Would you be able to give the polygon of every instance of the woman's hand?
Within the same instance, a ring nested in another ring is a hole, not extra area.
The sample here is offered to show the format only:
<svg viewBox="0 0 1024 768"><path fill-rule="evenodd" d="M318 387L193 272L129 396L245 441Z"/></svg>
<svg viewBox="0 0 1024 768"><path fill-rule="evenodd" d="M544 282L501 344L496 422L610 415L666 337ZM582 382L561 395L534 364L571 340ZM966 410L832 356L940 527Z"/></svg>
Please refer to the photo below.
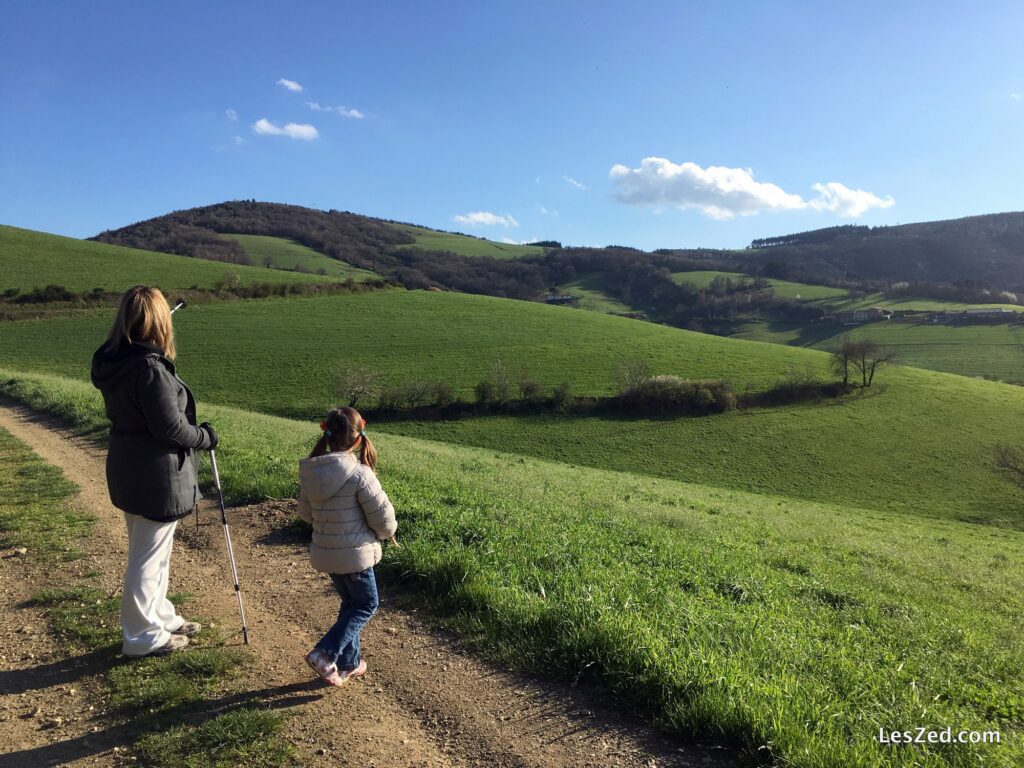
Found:
<svg viewBox="0 0 1024 768"><path fill-rule="evenodd" d="M212 427L209 422L204 422L198 426L207 433L210 443L209 450L214 450L217 446L219 442L219 436Z"/></svg>

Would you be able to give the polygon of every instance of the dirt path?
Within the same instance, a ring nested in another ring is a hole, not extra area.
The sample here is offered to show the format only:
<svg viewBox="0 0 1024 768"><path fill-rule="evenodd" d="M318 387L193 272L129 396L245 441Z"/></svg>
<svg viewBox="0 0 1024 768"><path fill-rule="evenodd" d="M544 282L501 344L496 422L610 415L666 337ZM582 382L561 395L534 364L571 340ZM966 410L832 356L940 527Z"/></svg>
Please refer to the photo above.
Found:
<svg viewBox="0 0 1024 768"><path fill-rule="evenodd" d="M668 739L613 711L599 693L514 674L474 658L459 648L457 640L427 628L414 610L399 607L400 600L383 584L381 609L364 635L364 652L370 669L364 679L334 690L312 679L301 657L331 623L338 605L328 580L308 567L305 544L282 533L292 502L273 502L230 510L232 535L256 661L242 697L291 711L287 734L308 766L486 766L490 768L578 766L721 766L733 763L729 753L711 746ZM87 567L103 571L103 585L116 593L127 543L121 513L110 505L106 490L102 450L73 435L56 420L8 403L0 403L0 425L32 447L44 460L59 467L82 489L75 502L98 517ZM192 517L180 524L171 570L172 590L193 593L193 609L240 643L239 623L217 510L207 505L201 509L199 528ZM92 734L87 717L58 729L26 728L12 745L28 764L45 764L58 755L61 763L97 764L112 747L110 734ZM3 666L29 674L39 659L12 657ZM55 678L48 687L40 681L33 690L64 694ZM4 609L29 595L8 594L4 587Z"/></svg>

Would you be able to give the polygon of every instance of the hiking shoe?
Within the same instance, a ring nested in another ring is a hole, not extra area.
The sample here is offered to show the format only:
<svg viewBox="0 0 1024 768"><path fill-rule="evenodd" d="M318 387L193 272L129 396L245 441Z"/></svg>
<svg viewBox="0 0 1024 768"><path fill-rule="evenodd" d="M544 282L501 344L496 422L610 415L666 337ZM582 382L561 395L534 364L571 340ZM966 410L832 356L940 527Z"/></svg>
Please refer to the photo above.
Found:
<svg viewBox="0 0 1024 768"><path fill-rule="evenodd" d="M182 635L172 634L166 643L143 656L163 656L184 649L189 643L188 637Z"/></svg>
<svg viewBox="0 0 1024 768"><path fill-rule="evenodd" d="M199 622L185 621L180 627L172 631L172 635L181 635L187 637L191 637L197 635L202 630L202 626Z"/></svg>
<svg viewBox="0 0 1024 768"><path fill-rule="evenodd" d="M340 686L343 682L334 663L330 662L326 655L318 649L315 649L303 657L306 662L323 681L335 686Z"/></svg>

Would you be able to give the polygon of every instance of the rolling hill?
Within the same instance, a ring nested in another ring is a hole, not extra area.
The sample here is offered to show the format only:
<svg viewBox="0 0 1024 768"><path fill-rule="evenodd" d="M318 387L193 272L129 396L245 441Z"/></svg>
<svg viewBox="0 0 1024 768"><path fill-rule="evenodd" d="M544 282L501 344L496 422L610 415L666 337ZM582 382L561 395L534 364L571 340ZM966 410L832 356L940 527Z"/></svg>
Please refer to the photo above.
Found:
<svg viewBox="0 0 1024 768"><path fill-rule="evenodd" d="M382 566L389 579L407 584L472 646L506 664L608 687L625 706L671 729L744 744L753 758L802 768L1018 765L1024 710L1019 623L1024 591L1024 491L996 467L995 446L1015 443L1024 428L1024 389L900 366L883 369L876 387L842 399L693 418L606 417L563 414L484 416L446 421L372 420L369 429L381 452L381 479L399 508L403 545ZM466 397L497 361L548 386L568 383L577 394L608 394L620 363L642 357L656 374L730 379L738 389L762 388L788 376L827 375L828 357L820 351L723 338L562 307L455 293L399 291L192 305L175 319L180 371L200 397L201 417L214 421L223 439L218 451L226 492L233 502L295 495L295 459L308 452L342 364L377 368L388 383L442 379ZM98 393L87 383L89 358L109 327L112 309L85 310L77 317L0 322L0 393L67 418L89 435L103 434L106 423ZM67 263L103 248L108 279L137 282L140 266L157 256L167 285L194 280L196 266L248 274L247 268L42 236L36 275L78 274ZM1000 730L1004 745L889 749L877 741L878 728L910 724ZM252 268L254 274L325 279Z"/></svg>
<svg viewBox="0 0 1024 768"><path fill-rule="evenodd" d="M415 238L414 243L401 245L398 248L416 248L428 251L442 251L470 257L484 257L502 259L514 259L532 256L543 256L544 248L538 246L503 243L456 233L443 232L422 227L403 224L391 224L395 228Z"/></svg>
<svg viewBox="0 0 1024 768"><path fill-rule="evenodd" d="M281 238L252 235L239 235L221 235L221 237L238 243L255 264L272 268L325 275L343 280L351 279L357 281L377 280L379 276L372 272L354 267L341 260L330 258L292 240Z"/></svg>
<svg viewBox="0 0 1024 768"><path fill-rule="evenodd" d="M791 497L1023 528L1024 493L995 467L995 446L1015 443L1024 428L1024 389L902 366L884 370L877 386L859 396L822 404L742 411L701 418L481 417L445 422L388 422L379 429L596 467ZM315 419L334 401L334 379L341 364L366 366L381 371L387 384L442 379L467 397L498 359L514 372L522 368L545 386L568 382L577 393L611 393L617 367L630 358L646 358L653 372L693 378L729 378L738 389L764 387L793 373L826 375L828 355L812 350L734 340L566 308L449 293L397 292L194 306L176 321L181 373L206 400L281 415ZM111 314L106 311L77 318L0 323L0 341L7 366L86 379L90 356L106 332Z"/></svg>
<svg viewBox="0 0 1024 768"><path fill-rule="evenodd" d="M61 285L74 293L100 288L106 291L120 291L133 284L142 283L157 285L166 290L185 290L193 287L207 289L224 280L226 273L231 272L243 286L261 283L285 284L330 282L330 278L242 265L221 263L81 240L0 225L0 290L17 289L23 292L53 284Z"/></svg>

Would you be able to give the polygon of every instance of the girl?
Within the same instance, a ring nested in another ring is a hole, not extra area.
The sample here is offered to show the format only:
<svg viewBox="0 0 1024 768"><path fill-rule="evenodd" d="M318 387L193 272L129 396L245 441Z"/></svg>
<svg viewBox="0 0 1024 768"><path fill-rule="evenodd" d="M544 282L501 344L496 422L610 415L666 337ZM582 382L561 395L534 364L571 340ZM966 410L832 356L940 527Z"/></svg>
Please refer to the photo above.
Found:
<svg viewBox="0 0 1024 768"><path fill-rule="evenodd" d="M304 659L325 682L340 687L351 678L365 674L367 664L360 656L360 633L376 611L379 603L373 568L383 556L380 541L393 538L397 528L394 509L375 475L377 453L364 431L366 422L354 408L346 407L331 410L320 426L323 432L309 457L299 462L300 490L297 514L314 527L309 559L314 569L328 573L342 600L337 621Z"/></svg>
<svg viewBox="0 0 1024 768"><path fill-rule="evenodd" d="M202 626L184 619L167 598L170 559L176 522L191 513L201 496L196 479L197 451L215 449L219 437L207 423L196 426L196 405L191 391L176 374L174 336L170 309L160 289L136 285L124 294L107 340L96 352L92 361L91 381L101 391L111 424L106 471L111 502L124 512L128 535L128 558L120 611L124 655L135 657L169 653L184 648Z"/></svg>

